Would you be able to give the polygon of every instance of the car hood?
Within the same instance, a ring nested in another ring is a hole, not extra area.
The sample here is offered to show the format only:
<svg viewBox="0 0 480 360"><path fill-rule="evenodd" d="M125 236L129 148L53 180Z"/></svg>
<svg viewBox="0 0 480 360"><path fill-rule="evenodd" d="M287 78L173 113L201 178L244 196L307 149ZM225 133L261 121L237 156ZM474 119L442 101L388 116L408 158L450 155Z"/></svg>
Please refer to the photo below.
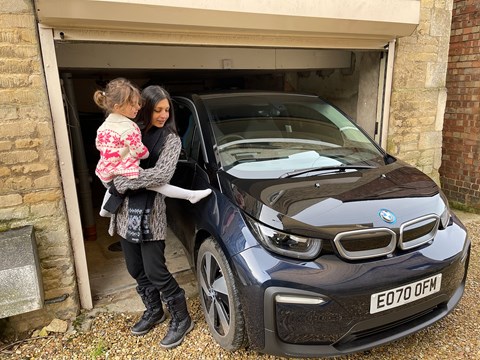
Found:
<svg viewBox="0 0 480 360"><path fill-rule="evenodd" d="M337 232L375 226L395 228L403 222L428 214L440 214L444 207L444 203L439 193L439 189L435 182L419 170L399 161L395 163L372 169L363 169L345 172L337 171L316 176L276 179L240 179L223 172L218 173L222 191L248 215L269 226L294 234L309 236L334 236ZM397 221L388 224L378 215L383 208L393 213Z"/></svg>

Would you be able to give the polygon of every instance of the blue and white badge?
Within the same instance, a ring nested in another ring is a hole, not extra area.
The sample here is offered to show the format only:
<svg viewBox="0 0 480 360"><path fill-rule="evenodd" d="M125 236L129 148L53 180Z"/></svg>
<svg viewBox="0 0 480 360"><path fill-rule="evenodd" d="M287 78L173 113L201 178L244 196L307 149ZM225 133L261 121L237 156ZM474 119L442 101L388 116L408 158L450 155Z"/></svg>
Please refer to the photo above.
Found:
<svg viewBox="0 0 480 360"><path fill-rule="evenodd" d="M387 209L381 209L378 214L383 221L387 223L392 224L396 222L396 217L392 212Z"/></svg>

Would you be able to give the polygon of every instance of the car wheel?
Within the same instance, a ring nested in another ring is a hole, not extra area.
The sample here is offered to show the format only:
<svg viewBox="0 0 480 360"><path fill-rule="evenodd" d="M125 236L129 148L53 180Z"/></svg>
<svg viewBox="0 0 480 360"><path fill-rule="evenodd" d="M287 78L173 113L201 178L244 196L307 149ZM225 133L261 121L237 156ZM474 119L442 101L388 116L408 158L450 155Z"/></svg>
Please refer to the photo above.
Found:
<svg viewBox="0 0 480 360"><path fill-rule="evenodd" d="M246 339L243 315L239 299L238 291L236 287L231 269L222 250L213 238L207 238L200 247L197 259L197 275L199 294L201 304L208 326L213 337L217 343L227 350L234 351L246 345Z"/></svg>

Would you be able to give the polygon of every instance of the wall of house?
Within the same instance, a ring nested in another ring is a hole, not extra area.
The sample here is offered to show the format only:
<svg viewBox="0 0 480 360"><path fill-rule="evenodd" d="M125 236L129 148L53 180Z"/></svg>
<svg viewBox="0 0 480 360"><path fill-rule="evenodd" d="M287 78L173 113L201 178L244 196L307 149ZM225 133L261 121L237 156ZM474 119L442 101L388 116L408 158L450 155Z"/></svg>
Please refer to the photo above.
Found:
<svg viewBox="0 0 480 360"><path fill-rule="evenodd" d="M439 175L442 153L442 135L443 121L447 95L445 78L447 69L451 19L453 0L421 0L421 13L420 24L411 36L398 39L396 46L396 53L394 67L388 135L387 150L393 155L417 167L432 177L436 182L440 183Z"/></svg>
<svg viewBox="0 0 480 360"><path fill-rule="evenodd" d="M30 224L34 226L46 301L62 299L67 295L65 300L45 305L43 309L2 320L3 327L6 323L20 332L47 323L53 318L68 319L75 315L79 308L69 231L66 216L53 131L41 59L32 1L26 0L3 0L0 10L0 98L0 232Z"/></svg>
<svg viewBox="0 0 480 360"><path fill-rule="evenodd" d="M475 0L455 0L454 3L447 80L448 95L443 134L444 138L444 147L442 165L440 170L442 186L447 196L454 205L464 207L468 210L480 212L480 57L480 3Z"/></svg>

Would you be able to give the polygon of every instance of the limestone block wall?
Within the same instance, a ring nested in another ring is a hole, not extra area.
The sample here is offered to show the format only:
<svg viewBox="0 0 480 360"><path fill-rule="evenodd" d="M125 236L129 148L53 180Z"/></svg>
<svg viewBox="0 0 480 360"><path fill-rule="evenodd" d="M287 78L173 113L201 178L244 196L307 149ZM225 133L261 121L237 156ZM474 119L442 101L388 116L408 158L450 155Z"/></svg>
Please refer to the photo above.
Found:
<svg viewBox="0 0 480 360"><path fill-rule="evenodd" d="M46 300L67 299L46 305L43 309L9 318L6 321L20 332L46 323L55 317L64 319L73 317L79 309L78 298L69 231L65 212L64 197L61 184L52 123L42 65L32 1L26 0L2 0L0 10L0 207L0 232L28 225L33 225L35 233Z"/></svg>
<svg viewBox="0 0 480 360"><path fill-rule="evenodd" d="M476 0L454 0L449 61L448 65L447 84L448 92L444 131L444 144L442 166L440 170L442 186L450 201L457 207L463 207L468 210L480 213L480 3Z"/></svg>
<svg viewBox="0 0 480 360"><path fill-rule="evenodd" d="M439 173L442 155L442 136L443 120L447 96L445 80L446 76L453 0L421 0L421 13L420 23L416 30L411 36L397 39L392 88L387 150L393 155L419 168L433 178L436 182L440 184Z"/></svg>

